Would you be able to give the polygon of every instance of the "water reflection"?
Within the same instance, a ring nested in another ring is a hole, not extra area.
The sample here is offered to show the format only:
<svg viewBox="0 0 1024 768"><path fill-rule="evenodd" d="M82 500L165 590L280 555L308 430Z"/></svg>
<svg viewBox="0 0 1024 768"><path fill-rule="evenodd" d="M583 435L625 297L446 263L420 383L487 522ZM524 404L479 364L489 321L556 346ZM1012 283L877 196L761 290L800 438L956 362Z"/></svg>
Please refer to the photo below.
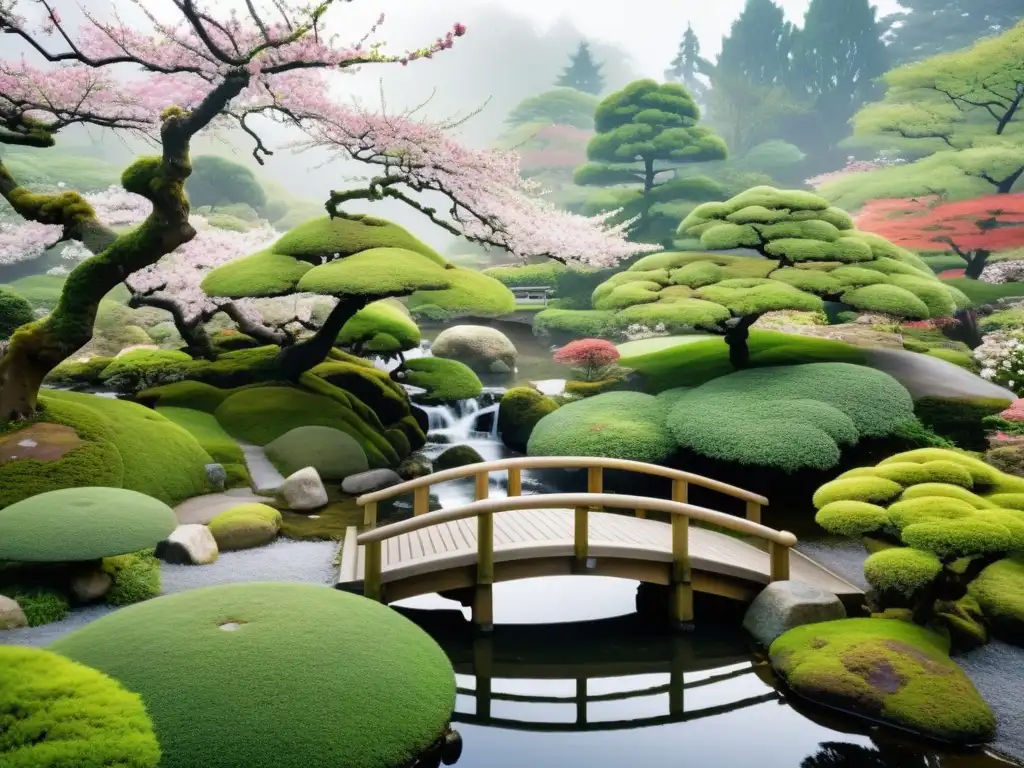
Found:
<svg viewBox="0 0 1024 768"><path fill-rule="evenodd" d="M459 768L610 766L725 768L1000 768L1007 764L983 754L960 754L791 703L780 693L770 667L757 655L733 618L709 606L699 614L707 617L692 634L671 634L641 620L633 611L636 582L596 577L559 577L498 584L495 588L495 632L487 638L473 635L466 614L458 605L434 596L404 601L397 606L432 634L447 653L456 671L458 694L453 725L461 734L464 747Z"/></svg>

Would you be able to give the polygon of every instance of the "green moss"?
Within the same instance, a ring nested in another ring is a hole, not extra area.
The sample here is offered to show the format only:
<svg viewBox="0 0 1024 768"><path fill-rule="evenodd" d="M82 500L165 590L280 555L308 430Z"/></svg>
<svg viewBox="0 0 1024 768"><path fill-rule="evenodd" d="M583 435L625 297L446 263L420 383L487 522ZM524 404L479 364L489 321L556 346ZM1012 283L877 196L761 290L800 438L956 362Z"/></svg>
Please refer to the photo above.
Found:
<svg viewBox="0 0 1024 768"><path fill-rule="evenodd" d="M958 520L973 516L976 508L967 501L942 495L944 496L920 496L896 502L889 507L890 521L895 528L901 531L912 525L924 522L939 520Z"/></svg>
<svg viewBox="0 0 1024 768"><path fill-rule="evenodd" d="M47 587L13 585L15 586L0 587L0 594L15 600L24 612L29 626L33 627L45 625L59 621L66 617L70 611L70 604L68 599L65 595Z"/></svg>
<svg viewBox="0 0 1024 768"><path fill-rule="evenodd" d="M456 681L444 652L419 628L385 605L322 587L302 584L258 583L198 589L160 598L112 614L66 636L52 646L53 650L107 673L140 694L152 718L163 753L160 768L192 768L200 754L205 768L304 768L308 766L351 765L363 768L388 768L409 763L444 733L454 707ZM233 622L234 632L217 628Z"/></svg>
<svg viewBox="0 0 1024 768"><path fill-rule="evenodd" d="M127 353L113 360L103 371L100 378L106 385L123 394L134 393L165 383L183 379L192 367L192 358L184 352L175 350L139 349Z"/></svg>
<svg viewBox="0 0 1024 768"><path fill-rule="evenodd" d="M225 465L245 465L244 453L236 441L226 432L213 415L201 411L171 406L161 406L156 409L158 413L189 432L215 462Z"/></svg>
<svg viewBox="0 0 1024 768"><path fill-rule="evenodd" d="M998 311L984 317L979 320L979 329L984 333L989 333L995 331L1012 331L1024 329L1024 309L1018 308L1004 310Z"/></svg>
<svg viewBox="0 0 1024 768"><path fill-rule="evenodd" d="M31 304L24 298L18 294L0 287L0 339L9 338L16 328L33 321L35 317Z"/></svg>
<svg viewBox="0 0 1024 768"><path fill-rule="evenodd" d="M317 293L345 298L354 296L383 298L388 296L407 295L419 290L445 288L453 284L449 274L455 270L448 270L412 251L398 248L374 248L315 266L303 275L296 286L296 291Z"/></svg>
<svg viewBox="0 0 1024 768"><path fill-rule="evenodd" d="M528 442L528 454L532 456L593 456L628 459L656 463L663 462L676 451L675 442L665 424L666 406L653 396L635 392L610 392L567 404L544 417L536 424Z"/></svg>
<svg viewBox="0 0 1024 768"><path fill-rule="evenodd" d="M350 217L322 217L309 220L294 227L273 244L272 251L316 264L324 257L336 256L344 258L363 251L381 248L403 249L414 252L434 263L443 266L448 263L442 256L403 228L387 220L365 215Z"/></svg>
<svg viewBox="0 0 1024 768"><path fill-rule="evenodd" d="M153 556L152 549L105 558L101 568L113 578L113 584L110 589L104 596L104 602L114 606L124 606L144 601L158 596L161 590L160 561Z"/></svg>
<svg viewBox="0 0 1024 768"><path fill-rule="evenodd" d="M434 472L466 466L483 462L484 460L480 454L472 446L466 445L456 445L443 451L434 461Z"/></svg>
<svg viewBox="0 0 1024 768"><path fill-rule="evenodd" d="M306 467L313 467L324 481L340 481L351 475L369 470L367 456L357 440L345 432L325 426L303 426L291 430L266 445L266 455L283 476L287 477Z"/></svg>
<svg viewBox="0 0 1024 768"><path fill-rule="evenodd" d="M145 390L136 395L136 401L151 407L174 407L199 411L212 415L220 405L234 391L222 389L197 381L180 381Z"/></svg>
<svg viewBox="0 0 1024 768"><path fill-rule="evenodd" d="M410 414L408 396L402 386L391 379L388 373L377 368L351 362L328 360L313 368L310 373L323 379L333 385L354 395L372 409L383 424L392 424Z"/></svg>
<svg viewBox="0 0 1024 768"><path fill-rule="evenodd" d="M973 373L978 373L980 370L980 366L970 353L957 350L938 348L931 348L924 354L946 361Z"/></svg>
<svg viewBox="0 0 1024 768"><path fill-rule="evenodd" d="M164 503L139 493L122 489L90 487L58 490L40 494L11 505L0 511L0 561L43 562L87 561L152 547L171 533L177 525L173 511Z"/></svg>
<svg viewBox="0 0 1024 768"><path fill-rule="evenodd" d="M769 649L772 663L796 693L815 702L840 708L853 714L881 720L926 736L958 743L976 743L990 740L995 734L995 718L968 678L948 656L948 645L940 636L912 623L891 619L855 618L797 627L778 638Z"/></svg>
<svg viewBox="0 0 1024 768"><path fill-rule="evenodd" d="M530 435L540 419L558 409L559 404L539 391L530 387L515 387L508 390L503 396L499 405L498 416L498 432L505 445L519 452L525 452Z"/></svg>
<svg viewBox="0 0 1024 768"><path fill-rule="evenodd" d="M201 288L207 295L231 298L260 297L274 297L292 293L304 275L313 268L311 263L280 254L267 249L211 270L202 281Z"/></svg>
<svg viewBox="0 0 1024 768"><path fill-rule="evenodd" d="M969 590L972 597L976 599L994 635L1002 640L1024 647L1024 556L1001 560L988 566L971 584Z"/></svg>
<svg viewBox="0 0 1024 768"><path fill-rule="evenodd" d="M139 696L102 673L44 650L5 645L0 647L0 714L5 724L0 740L0 767L13 768L72 766L76 768L107 768L111 766L130 766L134 768L157 768L161 754L150 720Z"/></svg>
<svg viewBox="0 0 1024 768"><path fill-rule="evenodd" d="M293 388L272 386L240 391L225 399L214 415L228 433L237 439L257 445L265 445L297 427L310 426L330 427L345 432L357 440L373 466L387 466L398 462L397 455L383 436L368 425L353 408L352 402L338 389L340 396L336 399Z"/></svg>
<svg viewBox="0 0 1024 768"><path fill-rule="evenodd" d="M0 287L9 292L19 295L27 301L33 309L41 309L52 310L59 300L63 289L64 278L60 276L45 275L33 275L18 279Z"/></svg>
<svg viewBox="0 0 1024 768"><path fill-rule="evenodd" d="M564 384L564 394L575 397L590 397L602 393L621 390L630 388L628 379L623 376L614 376L594 382L568 380Z"/></svg>
<svg viewBox="0 0 1024 768"><path fill-rule="evenodd" d="M458 361L432 357L424 357L406 361L404 383L426 390L414 396L415 400L427 404L443 403L476 398L482 393L482 385L476 374L466 365Z"/></svg>
<svg viewBox="0 0 1024 768"><path fill-rule="evenodd" d="M951 440L962 448L969 450L983 450L987 448L986 430L982 422L984 418L995 415L1009 407L1010 401L1005 399L991 398L962 398L926 397L915 401L915 412L924 424L937 433Z"/></svg>
<svg viewBox="0 0 1024 768"><path fill-rule="evenodd" d="M941 280L945 284L958 290L967 295L973 305L979 306L993 303L1006 298L1018 298L1024 296L1024 283L1016 282L1000 283L1002 284L989 283L979 280L964 278L950 278Z"/></svg>
<svg viewBox="0 0 1024 768"><path fill-rule="evenodd" d="M735 371L729 360L727 345L719 338L710 337L706 339L645 354L620 358L619 362L624 367L635 370L644 376L647 391L654 393L680 387L693 387ZM838 362L863 363L865 359L863 350L838 341L767 331L751 331L749 341L752 367L775 366L822 362Z"/></svg>
<svg viewBox="0 0 1024 768"><path fill-rule="evenodd" d="M1011 549L1012 536L1006 527L987 520L970 517L965 519L951 520L937 520L915 523L904 528L901 535L904 542L915 549L933 553L943 560L947 560L993 554L1006 553Z"/></svg>
<svg viewBox="0 0 1024 768"><path fill-rule="evenodd" d="M852 477L843 479L837 479L823 485L814 493L813 500L815 508L820 510L829 504L839 501L856 501L881 504L888 502L902 494L902 486L893 481L876 477Z"/></svg>
<svg viewBox="0 0 1024 768"><path fill-rule="evenodd" d="M973 479L969 471L959 464L946 460L937 460L918 464L903 461L888 463L884 462L876 467L859 468L845 473L841 477L864 476L883 477L899 483L905 487L926 483L936 483L959 486L966 489L973 488Z"/></svg>
<svg viewBox="0 0 1024 768"><path fill-rule="evenodd" d="M975 489L984 488L991 492L1017 492L1024 491L1024 480L1003 474L983 461L958 450L949 450L929 448L900 453L888 458L880 463L884 465L898 461L911 461L922 463L941 461L954 463L970 473ZM956 482L950 480L940 482Z"/></svg>
<svg viewBox="0 0 1024 768"><path fill-rule="evenodd" d="M877 505L859 501L841 500L824 505L816 514L815 519L820 526L831 533L847 536L860 536L878 531L890 521L885 508Z"/></svg>
<svg viewBox="0 0 1024 768"><path fill-rule="evenodd" d="M993 494L987 497L988 500L999 507L1024 511L1024 493L1000 493L998 494Z"/></svg>
<svg viewBox="0 0 1024 768"><path fill-rule="evenodd" d="M408 307L415 317L419 307L426 305L440 307L445 313L447 319L470 316L477 317L498 317L515 311L515 297L508 288L496 280L484 274L464 268L445 269L445 278L450 284L449 288L441 290L419 290L408 299Z"/></svg>
<svg viewBox="0 0 1024 768"><path fill-rule="evenodd" d="M635 280L633 281L622 281L606 290L601 290L607 283L594 292L593 306L595 310L618 311L638 304L659 302L659 293L662 287L661 283L645 280ZM629 273L622 273L628 276Z"/></svg>
<svg viewBox="0 0 1024 768"><path fill-rule="evenodd" d="M483 270L483 274L495 279L509 287L530 287L545 286L554 287L559 274L569 271L569 267L552 261L548 261L543 263L501 267L495 267Z"/></svg>
<svg viewBox="0 0 1024 768"><path fill-rule="evenodd" d="M95 356L84 362L80 362L69 359L64 361L49 372L45 379L45 383L58 387L67 387L79 385L96 386L101 385L101 376L104 370L113 362L113 358L104 356Z"/></svg>
<svg viewBox="0 0 1024 768"><path fill-rule="evenodd" d="M347 347L361 347L375 354L395 354L418 347L421 339L420 332L414 321L407 315L401 306L391 301L386 300L373 303L362 309L343 326L338 338L338 343Z"/></svg>
<svg viewBox="0 0 1024 768"><path fill-rule="evenodd" d="M924 497L947 497L966 502L976 509L992 509L998 507L994 503L973 493L959 485L930 482L926 482L907 488L900 497L902 501Z"/></svg>
<svg viewBox="0 0 1024 768"><path fill-rule="evenodd" d="M607 337L614 316L612 312L593 310L568 310L551 308L537 313L533 319L533 330L536 335L543 336L558 334L581 338L596 338Z"/></svg>
<svg viewBox="0 0 1024 768"><path fill-rule="evenodd" d="M682 333L691 332L695 329L713 329L720 323L729 319L730 315L727 309L715 303L698 299L683 298L669 301L664 300L649 304L637 304L624 309L615 314L612 321L613 327L621 332L626 330L631 325L638 324L652 328L660 324L665 326L665 330L670 333Z"/></svg>
<svg viewBox="0 0 1024 768"><path fill-rule="evenodd" d="M907 289L891 285L869 285L846 292L842 297L842 302L862 311L875 312L907 319L927 319L930 315L928 306L920 299Z"/></svg>
<svg viewBox="0 0 1024 768"><path fill-rule="evenodd" d="M364 513L362 508L357 506L354 499L350 498L330 503L314 515L298 513L286 510L282 511L281 536L292 540L342 541L349 527L362 525Z"/></svg>
<svg viewBox="0 0 1024 768"><path fill-rule="evenodd" d="M267 545L275 540L281 528L282 520L281 513L275 508L259 503L249 503L230 509L215 516L207 525L221 551L242 550Z"/></svg>

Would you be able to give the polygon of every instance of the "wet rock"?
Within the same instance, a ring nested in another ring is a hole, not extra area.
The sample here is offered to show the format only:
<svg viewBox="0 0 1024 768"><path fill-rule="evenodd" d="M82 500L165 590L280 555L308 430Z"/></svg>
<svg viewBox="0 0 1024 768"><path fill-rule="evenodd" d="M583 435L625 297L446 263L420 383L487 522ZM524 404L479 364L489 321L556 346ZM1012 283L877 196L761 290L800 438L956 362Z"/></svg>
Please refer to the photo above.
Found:
<svg viewBox="0 0 1024 768"><path fill-rule="evenodd" d="M326 490L318 473L313 467L307 467L294 473L285 479L277 491L277 497L293 510L300 511L317 509L326 505L328 501Z"/></svg>
<svg viewBox="0 0 1024 768"><path fill-rule="evenodd" d="M210 487L213 492L220 492L224 490L227 477L226 471L222 464L215 463L205 465L206 476Z"/></svg>
<svg viewBox="0 0 1024 768"><path fill-rule="evenodd" d="M433 466L429 459L420 454L413 454L405 459L397 468L397 472L403 480L411 480L433 473Z"/></svg>
<svg viewBox="0 0 1024 768"><path fill-rule="evenodd" d="M203 565L215 562L219 556L219 550L214 536L206 525L198 524L179 525L169 537L158 544L155 550L155 556L168 563L183 565Z"/></svg>
<svg viewBox="0 0 1024 768"><path fill-rule="evenodd" d="M111 575L98 568L90 570L82 571L74 575L70 582L70 589L77 602L84 603L89 603L97 601L107 593L113 584Z"/></svg>
<svg viewBox="0 0 1024 768"><path fill-rule="evenodd" d="M510 373L515 367L517 351L513 343L499 330L485 326L467 325L459 325L444 330L436 338L431 347L432 354L437 357L456 360L465 364L478 373L486 373L495 372L492 367L496 362L500 362Z"/></svg>
<svg viewBox="0 0 1024 768"><path fill-rule="evenodd" d="M14 600L0 594L0 631L23 628L28 626L27 618L21 606Z"/></svg>
<svg viewBox="0 0 1024 768"><path fill-rule="evenodd" d="M751 604L744 617L743 626L758 642L767 647L788 630L801 625L846 618L846 610L837 596L819 588L797 581L790 580L773 582L764 589Z"/></svg>
<svg viewBox="0 0 1024 768"><path fill-rule="evenodd" d="M402 482L402 477L396 472L390 469L376 469L349 476L342 481L341 488L344 493L357 496L386 488Z"/></svg>
<svg viewBox="0 0 1024 768"><path fill-rule="evenodd" d="M468 445L456 445L444 451L434 462L434 467L436 471L440 471L473 464L483 462L483 458L475 449Z"/></svg>

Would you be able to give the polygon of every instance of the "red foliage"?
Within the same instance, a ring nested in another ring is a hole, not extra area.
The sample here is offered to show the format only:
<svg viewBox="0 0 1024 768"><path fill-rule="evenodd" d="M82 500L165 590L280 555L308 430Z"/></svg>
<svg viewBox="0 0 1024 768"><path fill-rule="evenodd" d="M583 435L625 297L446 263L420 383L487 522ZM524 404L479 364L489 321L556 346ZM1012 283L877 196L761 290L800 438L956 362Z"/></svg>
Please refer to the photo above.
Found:
<svg viewBox="0 0 1024 768"><path fill-rule="evenodd" d="M877 234L902 247L914 250L959 250L966 251L980 249L995 252L1024 246L1024 193L996 194L970 200L942 204L933 197L874 200L864 206L856 220L859 229Z"/></svg>
<svg viewBox="0 0 1024 768"><path fill-rule="evenodd" d="M946 279L961 278L965 277L965 269L950 269L939 273L938 277L941 279Z"/></svg>
<svg viewBox="0 0 1024 768"><path fill-rule="evenodd" d="M610 341L599 339L584 339L571 342L555 352L553 359L559 363L582 367L598 367L611 365L619 359L620 355L615 346Z"/></svg>

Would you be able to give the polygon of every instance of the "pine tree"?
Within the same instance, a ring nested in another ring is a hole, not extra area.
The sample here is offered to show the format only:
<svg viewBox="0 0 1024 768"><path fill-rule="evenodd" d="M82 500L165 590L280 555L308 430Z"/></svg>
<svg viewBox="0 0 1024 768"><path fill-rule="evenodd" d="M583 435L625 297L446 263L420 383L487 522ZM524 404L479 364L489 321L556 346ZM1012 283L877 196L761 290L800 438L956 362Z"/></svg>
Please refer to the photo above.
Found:
<svg viewBox="0 0 1024 768"><path fill-rule="evenodd" d="M955 51L970 46L980 38L999 34L1011 28L1024 17L1024 4L1019 0L900 0L901 11L882 18L882 23L889 29L886 39L892 63L896 65L925 59L935 54Z"/></svg>
<svg viewBox="0 0 1024 768"><path fill-rule="evenodd" d="M706 74L712 69L712 65L706 59L702 58L699 39L689 23L687 29L681 41L676 55L665 73L665 80L682 83L689 91L696 101L701 102L706 94L707 88L706 84L697 78L699 74Z"/></svg>
<svg viewBox="0 0 1024 768"><path fill-rule="evenodd" d="M771 0L748 0L740 15L733 23L729 35L723 38L721 52L717 61L717 70L721 75L732 78L741 77L754 86L771 86L784 85L788 78L790 54L792 47L794 33L793 26L785 20L782 8Z"/></svg>
<svg viewBox="0 0 1024 768"><path fill-rule="evenodd" d="M565 69L556 82L556 86L574 88L583 92L598 95L604 90L604 77L600 70L602 66L595 61L590 51L589 44L584 41L579 44L576 54L571 55L570 65Z"/></svg>

